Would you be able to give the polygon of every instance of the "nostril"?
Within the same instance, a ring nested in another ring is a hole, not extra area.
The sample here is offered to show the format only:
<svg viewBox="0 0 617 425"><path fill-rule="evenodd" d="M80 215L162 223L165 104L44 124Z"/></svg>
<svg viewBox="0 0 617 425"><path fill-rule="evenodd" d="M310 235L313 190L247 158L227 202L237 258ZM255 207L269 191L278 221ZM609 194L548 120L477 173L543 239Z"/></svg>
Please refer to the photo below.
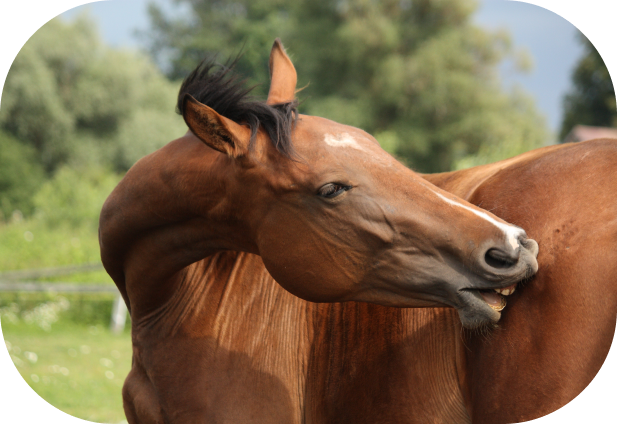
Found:
<svg viewBox="0 0 617 425"><path fill-rule="evenodd" d="M485 255L485 262L490 266L494 268L500 269L509 268L513 266L517 263L518 259L518 249L515 256L514 253L508 254L496 248L492 248L487 251Z"/></svg>
<svg viewBox="0 0 617 425"><path fill-rule="evenodd" d="M539 252L539 248L538 244L535 240L531 239L526 239L522 241L521 240L521 245L530 253L535 257L537 258Z"/></svg>

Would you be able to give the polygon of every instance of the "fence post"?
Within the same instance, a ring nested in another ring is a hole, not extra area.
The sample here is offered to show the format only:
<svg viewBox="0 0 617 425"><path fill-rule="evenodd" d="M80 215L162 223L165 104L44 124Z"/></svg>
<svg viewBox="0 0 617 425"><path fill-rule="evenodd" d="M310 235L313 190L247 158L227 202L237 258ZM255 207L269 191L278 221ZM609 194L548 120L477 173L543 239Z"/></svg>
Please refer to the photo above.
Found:
<svg viewBox="0 0 617 425"><path fill-rule="evenodd" d="M127 308L121 295L119 293L114 301L111 318L110 329L112 333L119 333L123 331L125 326L126 321L126 317L128 312Z"/></svg>

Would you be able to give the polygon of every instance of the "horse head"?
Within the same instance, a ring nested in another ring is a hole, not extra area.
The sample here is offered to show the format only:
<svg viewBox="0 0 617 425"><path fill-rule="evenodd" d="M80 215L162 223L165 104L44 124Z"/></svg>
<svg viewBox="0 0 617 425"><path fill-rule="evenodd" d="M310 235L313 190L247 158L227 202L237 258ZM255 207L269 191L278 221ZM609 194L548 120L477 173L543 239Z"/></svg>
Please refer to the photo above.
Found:
<svg viewBox="0 0 617 425"><path fill-rule="evenodd" d="M423 307L450 306L457 309L464 326L473 327L499 320L503 294L509 294L516 283L537 272L538 246L523 230L429 183L383 150L371 135L362 130L318 117L295 113L296 71L279 40L274 43L270 58L271 87L266 103L252 103L255 113L242 121L224 115L224 108L218 108L216 101L199 99L195 78L182 86L179 108L191 132L215 152L216 184L223 188L221 197L214 202L210 199L202 207L220 230L224 248L259 254L268 270L278 283L290 292L306 300L320 302L361 301L399 307Z"/></svg>

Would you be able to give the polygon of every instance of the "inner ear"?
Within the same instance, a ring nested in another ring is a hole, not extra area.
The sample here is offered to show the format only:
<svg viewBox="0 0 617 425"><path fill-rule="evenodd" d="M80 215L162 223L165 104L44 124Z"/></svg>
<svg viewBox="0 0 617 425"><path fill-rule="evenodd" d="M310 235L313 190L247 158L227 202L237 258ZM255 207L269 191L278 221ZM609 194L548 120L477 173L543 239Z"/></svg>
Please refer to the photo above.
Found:
<svg viewBox="0 0 617 425"><path fill-rule="evenodd" d="M184 95L183 117L190 130L203 142L210 147L231 157L239 157L247 154L251 134L250 129L240 125L231 120L226 118L219 114L211 108L199 102L189 94Z"/></svg>
<svg viewBox="0 0 617 425"><path fill-rule="evenodd" d="M274 104L291 102L295 99L295 95L297 80L297 76L296 71L279 38L277 38L274 43L271 52L269 62L271 81L268 97L266 103L271 105Z"/></svg>

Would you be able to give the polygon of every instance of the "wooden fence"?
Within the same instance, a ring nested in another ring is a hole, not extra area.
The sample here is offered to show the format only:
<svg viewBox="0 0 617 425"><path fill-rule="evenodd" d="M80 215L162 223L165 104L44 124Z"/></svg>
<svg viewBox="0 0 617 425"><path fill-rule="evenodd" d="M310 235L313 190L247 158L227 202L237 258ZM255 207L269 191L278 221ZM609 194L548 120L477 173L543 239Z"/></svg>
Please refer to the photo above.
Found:
<svg viewBox="0 0 617 425"><path fill-rule="evenodd" d="M51 268L47 268L4 272L0 272L0 292L45 292L68 293L110 293L116 295L113 306L110 322L110 330L115 333L122 332L126 324L127 310L125 303L118 290L115 286L92 283L39 282L32 280L35 279L70 275L76 273L103 270L102 264L97 263L95 264L75 265Z"/></svg>

